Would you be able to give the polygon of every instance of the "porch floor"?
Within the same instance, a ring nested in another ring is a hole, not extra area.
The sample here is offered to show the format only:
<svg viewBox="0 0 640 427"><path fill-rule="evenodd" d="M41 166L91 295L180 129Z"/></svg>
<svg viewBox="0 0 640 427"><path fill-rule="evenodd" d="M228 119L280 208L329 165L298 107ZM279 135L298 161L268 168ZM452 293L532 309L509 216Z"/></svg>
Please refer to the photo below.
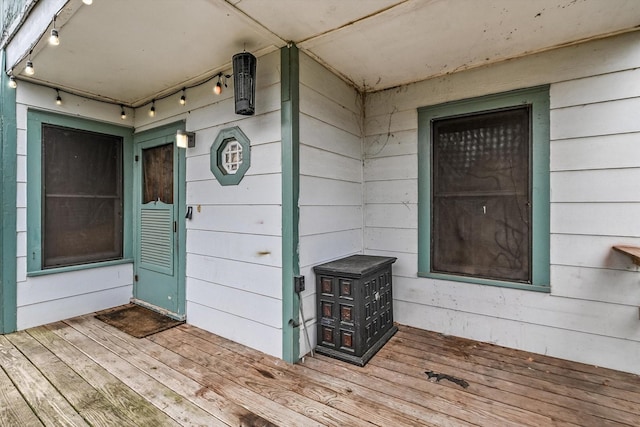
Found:
<svg viewBox="0 0 640 427"><path fill-rule="evenodd" d="M0 337L0 426L40 425L147 426L184 425L226 426L298 426L329 425L336 426L475 425L490 426L513 425L543 426L552 425L601 426L606 425L640 425L640 377L633 375L428 332L404 326L364 368L321 356L309 357L302 364L292 365L188 325L184 325L141 339L131 337L89 316L85 316ZM428 378L426 370L451 377Z"/></svg>

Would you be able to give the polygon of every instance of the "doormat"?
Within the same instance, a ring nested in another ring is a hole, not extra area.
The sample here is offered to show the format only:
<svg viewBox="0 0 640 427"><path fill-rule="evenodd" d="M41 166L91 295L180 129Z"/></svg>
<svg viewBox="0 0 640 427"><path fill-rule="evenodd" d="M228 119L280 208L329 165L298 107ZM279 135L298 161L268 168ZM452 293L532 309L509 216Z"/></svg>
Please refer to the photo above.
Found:
<svg viewBox="0 0 640 427"><path fill-rule="evenodd" d="M128 305L107 310L97 313L94 317L136 338L142 338L175 327L185 322L183 321L178 321L151 310L135 304L128 304Z"/></svg>

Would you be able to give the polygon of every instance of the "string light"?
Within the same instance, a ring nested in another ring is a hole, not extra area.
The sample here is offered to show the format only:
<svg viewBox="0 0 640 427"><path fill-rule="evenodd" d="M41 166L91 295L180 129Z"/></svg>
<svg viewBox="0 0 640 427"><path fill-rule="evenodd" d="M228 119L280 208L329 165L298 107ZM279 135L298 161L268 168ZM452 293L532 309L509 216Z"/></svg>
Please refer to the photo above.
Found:
<svg viewBox="0 0 640 427"><path fill-rule="evenodd" d="M60 42L59 37L58 31L55 26L56 18L54 15L53 22L53 26L49 40L49 44L54 46L58 46Z"/></svg>
<svg viewBox="0 0 640 427"><path fill-rule="evenodd" d="M12 74L9 78L9 82L8 83L9 87L14 89L17 88L17 81L13 75Z"/></svg>
<svg viewBox="0 0 640 427"><path fill-rule="evenodd" d="M213 89L213 91L216 95L220 95L223 91L222 86L224 83L224 87L227 88L227 79L231 77L231 75L227 75L222 73L217 73L218 80L216 84Z"/></svg>
<svg viewBox="0 0 640 427"><path fill-rule="evenodd" d="M226 79L232 76L221 73L217 73L198 83L180 89L151 100L151 106L148 113L151 118L156 116L155 102L175 95L181 91L180 104L186 106L186 90L203 85L218 77L218 82L214 88L214 91L218 90L222 92L222 86L227 87ZM85 94L72 91L61 91L59 88L55 88L57 96L55 101L57 105L62 105L63 101L61 95L62 92L69 93L73 95L92 100L120 106L120 119L126 120L127 116L124 104L118 104L86 96ZM30 50L24 73L32 76L35 72L31 58L32 52ZM7 71L8 77L8 86L12 88L17 88L17 79L11 74L11 70ZM145 107L143 104L136 108ZM215 89L215 87L219 87L219 89Z"/></svg>
<svg viewBox="0 0 640 427"><path fill-rule="evenodd" d="M32 51L30 51L28 59L26 63L25 72L28 75L34 75L35 73L35 71L32 60L31 59Z"/></svg>

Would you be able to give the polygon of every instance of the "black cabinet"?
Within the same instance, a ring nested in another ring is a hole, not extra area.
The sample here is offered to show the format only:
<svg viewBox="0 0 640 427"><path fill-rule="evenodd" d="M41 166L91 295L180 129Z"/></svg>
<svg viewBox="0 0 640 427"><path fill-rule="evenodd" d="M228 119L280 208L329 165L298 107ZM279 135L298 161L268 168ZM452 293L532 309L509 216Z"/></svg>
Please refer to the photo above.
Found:
<svg viewBox="0 0 640 427"><path fill-rule="evenodd" d="M316 275L317 311L319 318L317 329L317 352L362 366L380 349L398 329L393 323L392 275L391 266L397 258L362 255L354 255L314 267L314 271Z"/></svg>

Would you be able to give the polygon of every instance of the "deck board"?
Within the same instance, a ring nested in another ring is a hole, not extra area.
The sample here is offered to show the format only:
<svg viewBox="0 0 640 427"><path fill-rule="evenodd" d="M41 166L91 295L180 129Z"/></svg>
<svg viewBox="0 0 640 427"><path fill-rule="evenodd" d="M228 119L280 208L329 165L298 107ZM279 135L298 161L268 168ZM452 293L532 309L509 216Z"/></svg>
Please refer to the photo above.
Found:
<svg viewBox="0 0 640 427"><path fill-rule="evenodd" d="M26 426L43 426L42 423L31 409L11 380L2 368L0 371L0 425L5 426L23 425Z"/></svg>
<svg viewBox="0 0 640 427"><path fill-rule="evenodd" d="M186 324L142 339L134 338L89 316L77 318L0 337L0 425L72 425L119 426L150 425L156 426L191 425L263 427L282 426L532 426L640 426L640 377L633 375L459 338L445 336L400 325L398 333L363 368L324 356L306 357L303 363L293 365ZM438 382L426 376L427 369L468 381L468 388L444 379Z"/></svg>
<svg viewBox="0 0 640 427"><path fill-rule="evenodd" d="M167 385L171 385L185 397L229 425L242 425L243 420L252 420L256 425L260 417L240 405L235 401L251 401L257 396L244 394L234 395L229 386L230 396L226 396L216 393L217 384L222 380L218 374L206 368L200 377L194 372L195 368L185 356L169 351L164 347L159 346L149 340L139 340L100 322L96 322L89 318L82 318L69 321L74 327L93 337L101 337L102 341L112 343L115 350L123 355L127 355L127 360L139 366L144 370L152 371L155 377ZM277 412L286 411L287 407L277 406ZM309 418L302 418L297 421L309 423ZM246 389L242 388L235 392L241 392Z"/></svg>
<svg viewBox="0 0 640 427"><path fill-rule="evenodd" d="M239 369L246 374L250 373L253 381L257 382L268 388L274 387L274 381L276 387L293 392L315 401L314 405L321 404L355 416L358 420L367 421L376 425L399 425L415 423L418 419L405 412L396 411L381 399L376 399L372 396L364 396L354 395L352 390L348 391L342 389L334 383L326 381L320 381L312 375L300 375L292 365L280 363L263 363L263 360L252 358L243 351L238 352L192 334L183 339L178 349L193 345L202 351L201 356L206 356L209 352L223 356L224 360L233 361L224 369L232 375ZM185 335L175 330L172 337L171 333L164 337L160 337L156 339L180 340L179 335ZM325 406L317 406L325 410ZM271 361L275 359L264 358Z"/></svg>
<svg viewBox="0 0 640 427"><path fill-rule="evenodd" d="M531 376L526 376L519 373L507 372L501 368L497 369L474 363L458 360L453 368L465 372L464 378L479 378L478 382L484 381L484 384L519 395L530 400L536 400L568 408L580 406L583 413L599 417L605 407L616 409L610 416L614 421L629 423L638 418L631 414L627 415L626 412L639 412L636 404L625 400L615 399L600 394L587 392L562 384L552 384ZM397 353L405 356L404 362L410 357L413 365L420 366L421 350L405 346L398 346ZM440 364L451 363L453 359L437 353L430 353L430 359ZM393 351L390 346L386 351Z"/></svg>
<svg viewBox="0 0 640 427"><path fill-rule="evenodd" d="M75 410L61 393L43 376L38 367L34 365L4 336L0 336L0 363L4 371L9 377L25 400L37 416L45 425L58 426L86 426L90 425Z"/></svg>
<svg viewBox="0 0 640 427"><path fill-rule="evenodd" d="M70 343L54 333L53 330L68 327L61 322L43 327L39 327L28 330L29 334L53 353L63 362L70 367L105 398L109 403L110 410L116 415L115 422L122 413L126 420L120 419L121 425L172 425L172 420L164 412L149 403L141 396Z"/></svg>
<svg viewBox="0 0 640 427"><path fill-rule="evenodd" d="M599 406L603 406L640 415L640 394L626 390L620 390L613 387L606 387L586 381L580 381L561 374L552 374L513 363L515 358L497 360L484 356L478 351L474 351L475 355L457 356L452 357L450 349L433 345L431 349L431 353L450 360L460 360L466 367L473 366L475 370L500 379L507 379L539 391L566 396ZM408 352L414 355L419 355L422 350L422 345L410 339L405 338L402 342ZM550 399L557 402L556 397ZM564 373L568 372L565 368Z"/></svg>
<svg viewBox="0 0 640 427"><path fill-rule="evenodd" d="M123 425L132 424L132 421L119 411L112 407L110 403L99 391L94 388L64 362L26 332L20 332L8 336L9 341L24 354L27 354L31 363L36 366L47 379L66 399L91 426L107 426L117 422Z"/></svg>
<svg viewBox="0 0 640 427"><path fill-rule="evenodd" d="M59 329L55 332L78 348L97 363L104 367L124 383L168 415L179 424L190 426L220 426L225 424L219 422L215 417L188 401L178 392L172 389L157 377L170 372L154 360L146 360L150 364L144 369L140 369L136 362L136 352L123 349L120 343L105 337L96 337L82 332L75 328L80 320L70 320L70 328Z"/></svg>

